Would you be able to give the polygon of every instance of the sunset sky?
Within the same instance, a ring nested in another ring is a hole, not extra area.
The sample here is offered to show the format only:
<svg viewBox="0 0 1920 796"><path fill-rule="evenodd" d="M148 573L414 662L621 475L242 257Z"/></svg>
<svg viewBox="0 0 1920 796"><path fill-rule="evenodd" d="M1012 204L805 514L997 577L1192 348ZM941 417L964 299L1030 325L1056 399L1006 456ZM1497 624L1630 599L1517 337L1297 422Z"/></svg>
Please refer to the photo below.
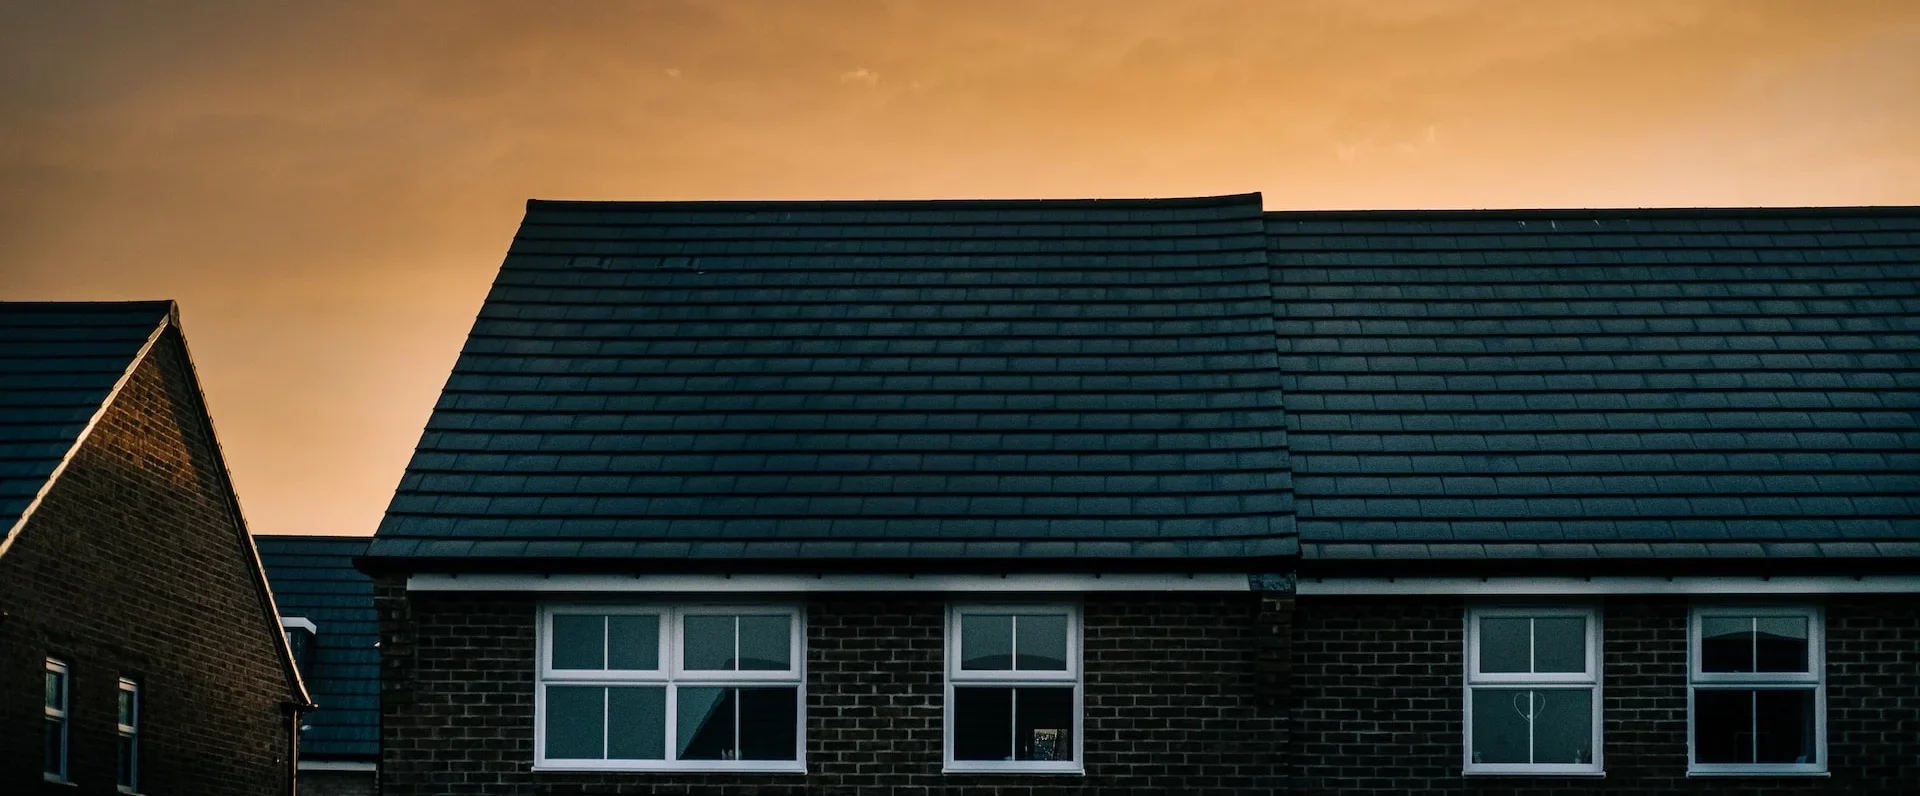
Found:
<svg viewBox="0 0 1920 796"><path fill-rule="evenodd" d="M1920 204L1920 2L1319 1L700 2L0 2L0 300L176 299L243 505L256 533L372 533L529 198L613 199L1115 197L1264 192L1269 209Z"/></svg>

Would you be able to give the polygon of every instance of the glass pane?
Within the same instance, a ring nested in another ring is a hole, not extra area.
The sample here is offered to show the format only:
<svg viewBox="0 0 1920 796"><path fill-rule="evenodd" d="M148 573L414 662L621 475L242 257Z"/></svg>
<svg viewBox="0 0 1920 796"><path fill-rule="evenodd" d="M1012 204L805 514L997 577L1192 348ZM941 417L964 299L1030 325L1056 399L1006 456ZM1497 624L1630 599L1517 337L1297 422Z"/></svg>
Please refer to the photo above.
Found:
<svg viewBox="0 0 1920 796"><path fill-rule="evenodd" d="M1701 662L1701 672L1753 672L1753 619L1746 617L1704 617L1702 621Z"/></svg>
<svg viewBox="0 0 1920 796"><path fill-rule="evenodd" d="M1073 688L1026 687L1015 689L1015 722L1016 760L1072 760Z"/></svg>
<svg viewBox="0 0 1920 796"><path fill-rule="evenodd" d="M1006 615L965 614L961 619L961 652L962 668L968 670L1011 670L1013 617Z"/></svg>
<svg viewBox="0 0 1920 796"><path fill-rule="evenodd" d="M1534 690L1533 763L1584 764L1592 763L1592 691L1585 689Z"/></svg>
<svg viewBox="0 0 1920 796"><path fill-rule="evenodd" d="M598 687L564 686L548 686L546 701L546 754L549 759L604 759L605 689Z"/></svg>
<svg viewBox="0 0 1920 796"><path fill-rule="evenodd" d="M1483 673L1529 672L1530 643L1529 638L1529 618L1488 617L1480 619L1479 654L1479 671Z"/></svg>
<svg viewBox="0 0 1920 796"><path fill-rule="evenodd" d="M1755 704L1757 737L1756 752L1758 763L1814 763L1814 692L1810 690L1764 690L1755 692Z"/></svg>
<svg viewBox="0 0 1920 796"><path fill-rule="evenodd" d="M798 695L795 687L737 688L740 704L739 715L741 760L796 760L797 756Z"/></svg>
<svg viewBox="0 0 1920 796"><path fill-rule="evenodd" d="M134 774L134 741L131 737L121 736L119 740L118 751L118 775L117 784L121 787L131 789L136 786Z"/></svg>
<svg viewBox="0 0 1920 796"><path fill-rule="evenodd" d="M1586 619L1578 617L1544 617L1533 620L1533 672L1544 673L1584 672L1586 668Z"/></svg>
<svg viewBox="0 0 1920 796"><path fill-rule="evenodd" d="M697 615L684 617L683 668L690 670L734 670L735 617L730 615Z"/></svg>
<svg viewBox="0 0 1920 796"><path fill-rule="evenodd" d="M1472 692L1472 759L1476 764L1528 763L1528 718L1533 712L1530 691L1476 688Z"/></svg>
<svg viewBox="0 0 1920 796"><path fill-rule="evenodd" d="M1065 671L1067 666L1068 628L1067 616L1062 615L1020 615L1014 620L1017 640L1015 668L1021 670Z"/></svg>
<svg viewBox="0 0 1920 796"><path fill-rule="evenodd" d="M611 759L646 760L664 760L666 723L665 716L665 687L615 687L607 690L608 710L607 756Z"/></svg>
<svg viewBox="0 0 1920 796"><path fill-rule="evenodd" d="M1696 689L1694 695L1695 759L1700 763L1748 763L1753 761L1752 711L1754 692L1747 690Z"/></svg>
<svg viewBox="0 0 1920 796"><path fill-rule="evenodd" d="M600 615L569 615L561 614L553 616L552 667L556 669L578 669L597 670L605 668L605 617Z"/></svg>
<svg viewBox="0 0 1920 796"><path fill-rule="evenodd" d="M655 615L615 615L608 617L608 668L619 670L657 670L659 666L660 618Z"/></svg>
<svg viewBox="0 0 1920 796"><path fill-rule="evenodd" d="M132 726L134 722L134 692L123 689L118 692L117 719L119 724L125 726Z"/></svg>
<svg viewBox="0 0 1920 796"><path fill-rule="evenodd" d="M44 705L58 710L65 710L64 675L50 670L45 672L45 688Z"/></svg>
<svg viewBox="0 0 1920 796"><path fill-rule="evenodd" d="M1808 621L1802 617L1762 618L1757 619L1756 647L1757 670L1761 672L1808 672Z"/></svg>
<svg viewBox="0 0 1920 796"><path fill-rule="evenodd" d="M764 670L783 671L792 668L791 657L791 617L784 615L765 616L741 616L739 620L740 670Z"/></svg>
<svg viewBox="0 0 1920 796"><path fill-rule="evenodd" d="M1013 731L1012 722L1013 688L998 688L956 687L954 691L953 720L953 746L955 760L979 760L1000 761L1013 759L1012 741Z"/></svg>
<svg viewBox="0 0 1920 796"><path fill-rule="evenodd" d="M64 723L55 719L47 719L44 724L44 742L43 773L65 777Z"/></svg>
<svg viewBox="0 0 1920 796"><path fill-rule="evenodd" d="M678 758L682 760L737 760L736 749L734 689L717 687L684 687L677 688L677 740Z"/></svg>

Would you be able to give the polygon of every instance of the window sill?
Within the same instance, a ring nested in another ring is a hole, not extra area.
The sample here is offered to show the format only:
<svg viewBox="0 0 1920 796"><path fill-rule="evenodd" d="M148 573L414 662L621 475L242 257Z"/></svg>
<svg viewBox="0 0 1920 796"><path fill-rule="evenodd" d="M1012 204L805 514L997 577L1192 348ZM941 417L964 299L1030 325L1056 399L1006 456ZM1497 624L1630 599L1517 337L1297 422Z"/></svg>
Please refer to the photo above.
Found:
<svg viewBox="0 0 1920 796"><path fill-rule="evenodd" d="M1085 776L1084 767L1078 764L1027 764L1003 762L948 762L943 767L942 774L982 774L1015 775L1032 774L1054 776Z"/></svg>
<svg viewBox="0 0 1920 796"><path fill-rule="evenodd" d="M77 783L71 779L43 773L43 783L49 785L54 785L78 789Z"/></svg>
<svg viewBox="0 0 1920 796"><path fill-rule="evenodd" d="M1553 777L1603 779L1607 776L1603 770L1580 771L1562 770L1537 770L1533 771L1505 770L1488 771L1484 770L1463 770L1462 775L1468 777L1523 777L1540 778Z"/></svg>
<svg viewBox="0 0 1920 796"><path fill-rule="evenodd" d="M1831 777L1829 770L1721 770L1717 769L1705 770L1690 770L1686 773L1689 778L1758 777L1792 777L1815 778Z"/></svg>
<svg viewBox="0 0 1920 796"><path fill-rule="evenodd" d="M666 774L746 774L805 775L807 771L804 763L781 761L776 765L765 764L757 765L639 765L621 764L599 765L536 764L532 768L533 772L548 773L643 773Z"/></svg>

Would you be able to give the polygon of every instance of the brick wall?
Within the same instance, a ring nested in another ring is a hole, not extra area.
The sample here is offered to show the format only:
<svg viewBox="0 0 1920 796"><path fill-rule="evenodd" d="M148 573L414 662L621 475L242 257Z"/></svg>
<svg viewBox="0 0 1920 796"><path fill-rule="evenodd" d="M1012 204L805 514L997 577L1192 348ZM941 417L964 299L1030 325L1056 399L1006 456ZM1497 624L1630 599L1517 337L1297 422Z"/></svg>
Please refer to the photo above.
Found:
<svg viewBox="0 0 1920 796"><path fill-rule="evenodd" d="M0 794L113 794L117 767L115 717L119 677L141 681L144 710L140 791L151 796L285 793L288 725L279 705L291 696L275 647L278 630L269 623L227 505L226 482L186 372L183 347L170 331L141 366L4 557L0 557L0 630ZM48 654L72 665L70 771L78 787L41 784L42 670Z"/></svg>
<svg viewBox="0 0 1920 796"><path fill-rule="evenodd" d="M1285 732L1276 679L1261 672L1285 661L1285 627L1292 598L1250 595L1089 595L1084 602L1086 776L942 775L942 730L944 601L921 595L825 595L807 599L807 775L532 773L535 602L530 596L426 593L407 596L394 578L375 583L383 627L383 792L389 795L603 793L642 787L656 794L987 794L1120 793L1269 794L1283 792Z"/></svg>
<svg viewBox="0 0 1920 796"><path fill-rule="evenodd" d="M1448 598L1302 598L1292 641L1294 785L1301 794L1568 794L1635 793L1744 794L1750 793L1895 794L1920 792L1920 603L1909 596L1864 596L1827 599L1828 745L1831 777L1687 778L1687 600L1678 598L1619 597L1603 600L1603 724L1606 777L1461 777L1465 603Z"/></svg>

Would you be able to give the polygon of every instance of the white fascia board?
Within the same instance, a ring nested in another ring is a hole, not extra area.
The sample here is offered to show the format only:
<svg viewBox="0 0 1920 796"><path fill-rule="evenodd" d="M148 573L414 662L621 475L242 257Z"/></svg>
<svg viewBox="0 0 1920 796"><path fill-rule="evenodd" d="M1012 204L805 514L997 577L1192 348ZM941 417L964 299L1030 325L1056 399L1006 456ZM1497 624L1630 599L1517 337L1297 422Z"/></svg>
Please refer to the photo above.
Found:
<svg viewBox="0 0 1920 796"><path fill-rule="evenodd" d="M281 617L281 624L284 629L303 629L313 634L317 635L317 626L310 619L303 617Z"/></svg>
<svg viewBox="0 0 1920 796"><path fill-rule="evenodd" d="M300 759L297 768L302 771L346 771L374 773L378 767L374 762L350 761L321 761Z"/></svg>
<svg viewBox="0 0 1920 796"><path fill-rule="evenodd" d="M600 574L462 574L432 573L410 575L407 588L411 591L604 592L691 593L738 592L763 593L852 592L1102 592L1129 591L1154 592L1249 592L1250 581L1247 574L1211 573L1021 574L995 575L949 574L914 575L900 574L828 574L824 575L738 574L734 575L674 574L620 575Z"/></svg>
<svg viewBox="0 0 1920 796"><path fill-rule="evenodd" d="M1920 593L1920 575L1839 576L1736 577L1732 576L1696 577L1509 577L1475 578L1422 577L1386 578L1301 578L1297 584L1297 594L1304 596L1417 595L1589 595L1628 594L1733 595L1792 594L1885 594Z"/></svg>

